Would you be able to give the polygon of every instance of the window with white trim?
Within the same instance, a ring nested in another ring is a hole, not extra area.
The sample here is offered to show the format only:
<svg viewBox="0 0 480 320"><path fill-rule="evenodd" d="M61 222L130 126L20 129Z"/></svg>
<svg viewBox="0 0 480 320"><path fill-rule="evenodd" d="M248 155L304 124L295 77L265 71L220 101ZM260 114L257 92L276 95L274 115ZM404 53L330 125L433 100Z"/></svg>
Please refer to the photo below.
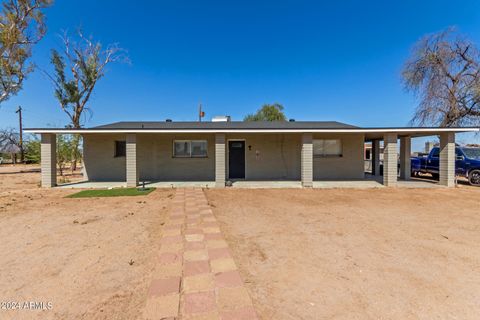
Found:
<svg viewBox="0 0 480 320"><path fill-rule="evenodd" d="M173 144L173 158L203 158L207 157L207 140L175 140Z"/></svg>
<svg viewBox="0 0 480 320"><path fill-rule="evenodd" d="M342 157L342 143L341 139L314 139L313 142L313 153L314 157Z"/></svg>

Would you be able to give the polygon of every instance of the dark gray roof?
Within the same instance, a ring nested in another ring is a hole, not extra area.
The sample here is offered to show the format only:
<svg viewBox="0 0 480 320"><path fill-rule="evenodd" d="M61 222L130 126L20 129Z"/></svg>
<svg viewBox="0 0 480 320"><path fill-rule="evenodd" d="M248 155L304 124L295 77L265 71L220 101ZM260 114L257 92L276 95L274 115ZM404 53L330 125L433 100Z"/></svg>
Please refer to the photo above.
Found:
<svg viewBox="0 0 480 320"><path fill-rule="evenodd" d="M273 122L265 121L260 121L244 122L240 121L222 122L160 122L145 121L141 122L118 122L110 124L98 126L91 129L114 129L118 130L129 129L159 129L166 130L170 129L175 130L190 130L201 129L205 130L228 129L238 130L257 129L312 129L348 129L359 128L355 126L334 121L299 121L287 122L277 121Z"/></svg>

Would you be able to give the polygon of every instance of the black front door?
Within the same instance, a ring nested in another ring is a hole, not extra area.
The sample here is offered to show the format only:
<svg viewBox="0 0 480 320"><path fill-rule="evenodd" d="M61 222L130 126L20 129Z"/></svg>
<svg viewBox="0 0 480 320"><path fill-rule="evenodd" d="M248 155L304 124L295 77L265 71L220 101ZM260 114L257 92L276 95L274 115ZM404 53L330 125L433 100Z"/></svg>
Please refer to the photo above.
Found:
<svg viewBox="0 0 480 320"><path fill-rule="evenodd" d="M245 141L229 141L229 179L245 179Z"/></svg>

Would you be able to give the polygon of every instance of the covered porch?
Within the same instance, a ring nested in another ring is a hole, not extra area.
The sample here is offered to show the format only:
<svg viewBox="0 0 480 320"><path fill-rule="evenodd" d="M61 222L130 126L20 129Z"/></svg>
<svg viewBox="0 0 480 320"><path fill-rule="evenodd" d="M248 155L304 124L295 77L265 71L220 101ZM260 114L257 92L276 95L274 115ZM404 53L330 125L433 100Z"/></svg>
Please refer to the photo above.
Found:
<svg viewBox="0 0 480 320"><path fill-rule="evenodd" d="M236 188L345 188L420 187L426 188L442 186L451 188L455 183L455 130L439 128L354 129L312 130L312 132L296 132L281 131L266 135L262 132L248 134L239 132L189 133L192 137L203 136L208 143L208 157L201 166L195 164L194 160L187 161L169 162L160 169L167 171L188 172L182 180L174 179L140 179L142 171L152 167L139 164L145 161L145 153L151 146L145 146L145 134L141 132L124 133L118 132L114 135L125 140L125 154L123 162L117 162L116 169L123 172L123 179L104 179L100 181L93 180L59 186L63 188L98 188L135 187L141 185L163 188L190 187L217 188L231 187ZM412 137L440 135L440 183L411 179L410 157ZM42 187L57 187L56 162L56 134L61 132L41 132L41 147ZM314 141L326 138L337 137L343 140L343 150L338 159L318 159L314 153ZM231 163L231 141L246 141L243 145L244 158L245 176L241 179L230 179L229 170ZM277 172L281 166L275 163L274 152L280 152L271 137L282 141L281 151L286 157L289 164L283 175L261 179L264 172ZM363 146L366 141L371 141L373 154L372 175L365 174L363 166ZM384 145L383 176L380 175L380 143L383 139ZM171 141L163 145L172 147L173 136L159 132L158 137ZM99 170L108 170L109 162ZM189 180L190 174L198 178ZM139 149L139 140L144 143ZM398 175L398 162L400 166L400 175ZM181 168L174 165L181 162ZM90 132L82 132L86 137ZM89 159L95 163L99 159ZM263 162L257 161L260 156ZM287 142L283 145L285 137Z"/></svg>

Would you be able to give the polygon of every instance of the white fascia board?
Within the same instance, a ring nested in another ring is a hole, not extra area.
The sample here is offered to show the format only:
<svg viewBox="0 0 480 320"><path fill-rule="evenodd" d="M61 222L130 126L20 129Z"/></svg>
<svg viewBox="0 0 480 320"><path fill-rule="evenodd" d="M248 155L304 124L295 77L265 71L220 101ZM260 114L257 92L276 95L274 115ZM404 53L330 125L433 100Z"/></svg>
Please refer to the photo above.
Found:
<svg viewBox="0 0 480 320"><path fill-rule="evenodd" d="M27 129L23 132L39 134L45 133L66 134L78 134L121 133L424 133L459 132L479 132L480 128L378 128L364 129L358 128L360 129L102 129L85 129L81 130L55 129Z"/></svg>

